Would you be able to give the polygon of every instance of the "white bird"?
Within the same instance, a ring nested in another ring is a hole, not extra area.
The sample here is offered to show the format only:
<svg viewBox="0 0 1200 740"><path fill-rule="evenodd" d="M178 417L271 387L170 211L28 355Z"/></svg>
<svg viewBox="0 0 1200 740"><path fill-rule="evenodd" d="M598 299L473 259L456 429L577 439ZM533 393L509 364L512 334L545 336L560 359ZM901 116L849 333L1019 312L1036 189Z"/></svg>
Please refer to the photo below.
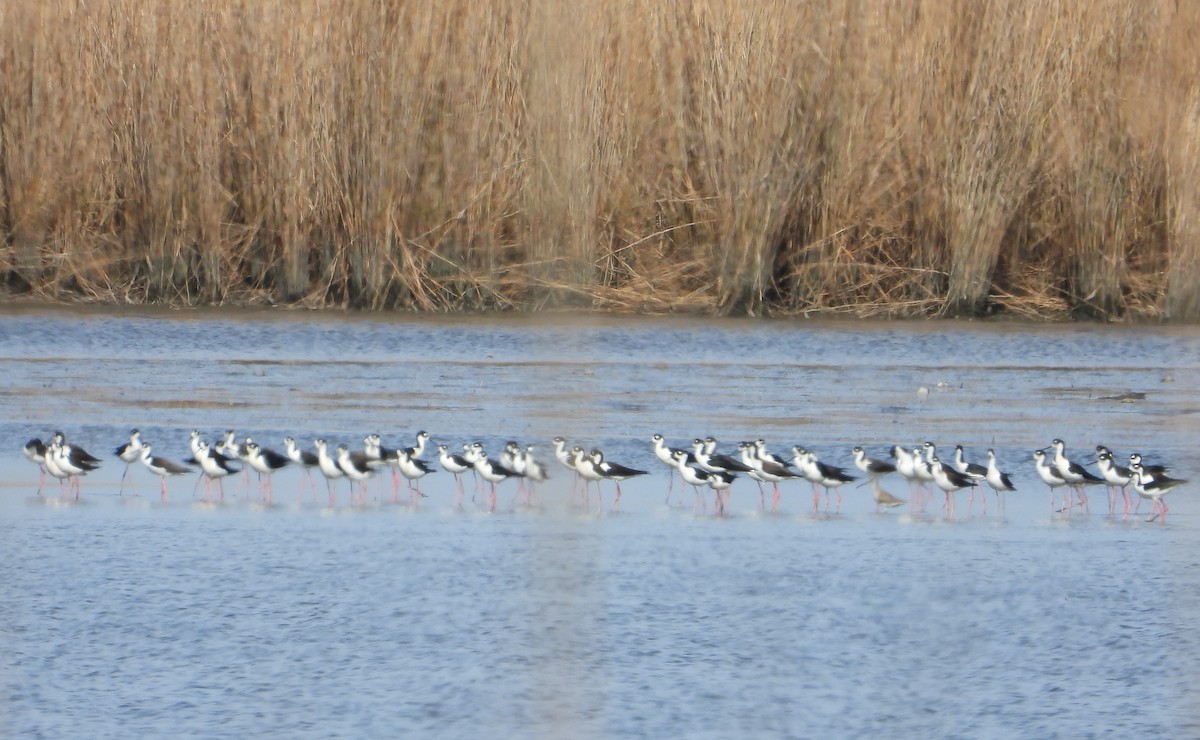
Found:
<svg viewBox="0 0 1200 740"><path fill-rule="evenodd" d="M161 487L161 497L163 501L167 501L166 477L186 474L192 472L189 468L181 464L165 458L152 455L152 445L139 442L140 460L150 471L160 477Z"/></svg>
<svg viewBox="0 0 1200 740"><path fill-rule="evenodd" d="M396 451L395 458L399 472L408 482L410 493L410 502L415 502L416 497L425 497L424 493L420 491L417 481L429 473L435 472L434 468L424 461L417 458L406 449Z"/></svg>
<svg viewBox="0 0 1200 740"><path fill-rule="evenodd" d="M1044 450L1038 449L1033 454L1036 471L1041 479L1048 487L1050 491L1050 500L1052 514L1054 511L1055 489L1068 483L1057 470L1050 465L1046 459L1046 454Z"/></svg>
<svg viewBox="0 0 1200 740"><path fill-rule="evenodd" d="M949 518L954 516L956 505L955 493L964 488L977 486L976 481L948 465L942 463L935 453L927 462L935 484L944 492L946 499L945 509Z"/></svg>
<svg viewBox="0 0 1200 740"><path fill-rule="evenodd" d="M1065 480L1069 490L1079 495L1081 504L1086 511L1088 508L1088 502L1084 486L1105 483L1103 479L1095 475L1082 466L1069 460L1065 455L1065 442L1061 439L1053 439L1052 444L1055 450L1053 465L1060 477ZM1072 500L1071 506L1075 505Z"/></svg>
<svg viewBox="0 0 1200 740"><path fill-rule="evenodd" d="M673 484L676 473L679 472L674 456L677 449L668 447L662 434L657 433L652 436L653 450L656 457L659 461L670 468L668 496L666 502L669 506L673 490ZM682 498L682 487L681 489L681 500ZM686 453L690 458L690 453Z"/></svg>
<svg viewBox="0 0 1200 740"><path fill-rule="evenodd" d="M121 445L114 449L114 454L120 458L125 464L125 468L120 482L119 493L123 495L123 486L129 471L130 465L142 458L142 450L143 444L140 438L140 431L136 428L131 430L129 441Z"/></svg>
<svg viewBox="0 0 1200 740"><path fill-rule="evenodd" d="M955 454L952 462L955 469L977 483L985 482L987 473L987 469L983 466L965 460L963 446L960 444L955 446ZM968 515L970 515L976 487L972 487L968 504ZM980 489L983 514L986 515L986 493Z"/></svg>
<svg viewBox="0 0 1200 740"><path fill-rule="evenodd" d="M41 496L47 471L46 464L46 459L47 447L40 438L32 438L25 443L22 450L24 456L31 462L38 465L40 473L39 478L39 486L37 495Z"/></svg>
<svg viewBox="0 0 1200 740"><path fill-rule="evenodd" d="M1130 465L1136 477L1134 483L1136 490L1141 497L1152 501L1152 516L1146 521L1153 521L1158 517L1165 524L1165 515L1169 510L1163 499L1167 493L1188 482L1187 480L1170 478L1163 474L1152 476L1146 472L1140 463L1135 462Z"/></svg>
<svg viewBox="0 0 1200 740"><path fill-rule="evenodd" d="M996 461L996 454L991 448L987 451L988 463L984 481L997 493L998 507L1002 515L1005 511L1005 500L1002 494L1016 490L1008 475L999 470Z"/></svg>
<svg viewBox="0 0 1200 740"><path fill-rule="evenodd" d="M489 503L489 511L494 512L496 508L497 497L496 492L496 484L515 476L515 472L489 459L487 453L481 451L473 464L475 469L483 479L489 483L491 487Z"/></svg>
<svg viewBox="0 0 1200 740"><path fill-rule="evenodd" d="M439 462L446 471L451 473L455 481L457 493L454 505L459 508L466 493L459 476L474 469L472 465L463 455L449 453L447 444L439 444L437 448Z"/></svg>
<svg viewBox="0 0 1200 740"><path fill-rule="evenodd" d="M220 501L224 502L223 478L235 473L240 469L232 466L232 460L220 453L210 450L207 442L200 441L198 451L194 458L201 468L206 484L206 493L211 499L211 482L216 480L220 494Z"/></svg>
<svg viewBox="0 0 1200 740"><path fill-rule="evenodd" d="M1123 500L1123 516L1127 516L1131 502L1128 491L1128 485L1134 481L1135 475L1131 469L1116 464L1110 451L1104 450L1098 453L1097 461L1098 469L1109 487L1110 516L1115 514L1116 491L1120 489Z"/></svg>
<svg viewBox="0 0 1200 740"><path fill-rule="evenodd" d="M319 466L319 460L316 454L308 450L301 450L297 445L295 438L287 435L284 440L285 454L295 463L301 466L303 478L297 493L298 501L302 495L305 480L312 486L314 500L316 495L316 486L311 474L311 469Z"/></svg>
<svg viewBox="0 0 1200 740"><path fill-rule="evenodd" d="M258 473L260 482L260 493L265 493L266 500L269 505L273 494L272 477L274 473L293 463L293 459L270 449L265 449L255 442L249 440L246 444L247 450L246 463Z"/></svg>
<svg viewBox="0 0 1200 740"><path fill-rule="evenodd" d="M336 460L338 467L351 482L351 496L353 500L353 482L359 482L359 505L365 505L367 498L367 480L376 473L371 463L371 459L362 452L352 453L347 445L341 443L336 450L337 455Z"/></svg>
<svg viewBox="0 0 1200 740"><path fill-rule="evenodd" d="M318 463L318 468L327 480L327 489L330 506L336 506L336 496L333 486L333 481L344 477L345 473L329 453L327 443L324 439L316 439L313 444L317 451Z"/></svg>

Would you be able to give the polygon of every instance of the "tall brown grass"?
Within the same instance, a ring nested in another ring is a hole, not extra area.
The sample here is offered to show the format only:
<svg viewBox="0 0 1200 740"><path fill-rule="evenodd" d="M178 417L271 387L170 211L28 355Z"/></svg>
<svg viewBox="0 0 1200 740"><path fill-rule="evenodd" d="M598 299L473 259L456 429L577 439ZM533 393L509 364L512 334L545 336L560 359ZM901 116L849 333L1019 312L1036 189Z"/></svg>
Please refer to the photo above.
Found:
<svg viewBox="0 0 1200 740"><path fill-rule="evenodd" d="M734 314L829 312L902 316L1010 314L1033 317L1200 318L1200 5L1169 0L990 0L978 3L762 0L413 2L370 0L215 0L202 4L145 0L46 0L0 4L0 276L5 292L56 300L283 303L377 309L526 309L571 304L626 311L693 311Z"/></svg>

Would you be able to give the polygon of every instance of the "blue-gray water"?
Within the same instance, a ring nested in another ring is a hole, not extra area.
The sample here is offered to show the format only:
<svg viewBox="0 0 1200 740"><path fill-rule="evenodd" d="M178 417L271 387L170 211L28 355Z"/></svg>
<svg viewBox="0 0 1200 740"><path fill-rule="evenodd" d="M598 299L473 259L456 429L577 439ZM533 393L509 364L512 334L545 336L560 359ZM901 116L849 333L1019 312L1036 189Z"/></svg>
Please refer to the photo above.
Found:
<svg viewBox="0 0 1200 740"><path fill-rule="evenodd" d="M726 322L563 317L402 319L259 312L131 313L10 308L0 319L0 450L0 559L0 734L8 736L528 736L597 737L1198 735L1200 521L1190 485L1171 494L1168 524L1108 517L1103 492L1093 490L1091 515L1053 516L1028 454L1061 435L1082 460L1097 442L1169 460L1180 477L1196 476L1200 331L1177 328L878 323ZM419 427L454 445L479 438L493 450L508 437L536 444L555 478L541 490L542 508L512 510L513 486L501 485L499 514L453 509L453 482L445 472L426 478L420 507L386 504L388 480L374 481L367 507L350 508L344 481L336 507L297 498L298 473L278 473L271 508L238 479L228 479L224 506L192 497L193 477L170 480L170 500L160 502L157 479L134 467L135 494L117 492L123 466L114 459L82 481L81 504L61 496L53 480L39 498L37 470L19 455L22 442L58 429L103 458L136 426L166 456L182 460L191 428L211 437L229 427L275 447L283 434L357 444L368 431L403 445ZM780 515L762 513L756 486L738 480L728 518L665 505L668 478L648 446L655 431L678 445L708 433L729 441L762 436L779 450L801 443L848 467L850 446L864 444L880 457L892 442L964 444L975 460L993 446L1021 490L1009 496L1007 516L967 514L963 493L954 522L897 511L875 516L866 489L847 488L841 517L811 517L808 485L786 484ZM619 516L579 513L547 442L559 434L652 474L626 484Z"/></svg>

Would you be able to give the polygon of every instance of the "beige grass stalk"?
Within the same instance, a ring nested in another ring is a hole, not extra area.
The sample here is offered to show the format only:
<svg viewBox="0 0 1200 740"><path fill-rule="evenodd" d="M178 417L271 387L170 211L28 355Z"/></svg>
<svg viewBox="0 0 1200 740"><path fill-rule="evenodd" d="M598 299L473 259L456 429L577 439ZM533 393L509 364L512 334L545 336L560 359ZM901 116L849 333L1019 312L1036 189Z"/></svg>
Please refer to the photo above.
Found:
<svg viewBox="0 0 1200 740"><path fill-rule="evenodd" d="M946 26L944 67L938 70L943 108L931 130L945 153L944 179L949 267L944 313L951 315L974 315L983 311L992 286L992 276L1013 218L1021 211L1044 156L1048 126L1063 90L1054 65L1061 50L1061 36L1054 13L1029 3L994 2L979 4L953 4Z"/></svg>
<svg viewBox="0 0 1200 740"><path fill-rule="evenodd" d="M1200 94L1195 94L1183 108L1183 120L1176 135L1168 144L1171 172L1169 194L1172 215L1168 224L1168 236L1171 245L1167 289L1167 315L1173 320L1193 322L1200 320Z"/></svg>

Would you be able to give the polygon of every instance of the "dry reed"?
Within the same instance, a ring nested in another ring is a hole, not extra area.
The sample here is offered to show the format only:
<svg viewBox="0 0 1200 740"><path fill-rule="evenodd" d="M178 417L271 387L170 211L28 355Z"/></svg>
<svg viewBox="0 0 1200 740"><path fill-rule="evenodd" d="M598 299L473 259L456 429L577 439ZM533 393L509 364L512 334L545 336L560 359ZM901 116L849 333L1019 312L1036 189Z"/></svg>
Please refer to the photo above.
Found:
<svg viewBox="0 0 1200 740"><path fill-rule="evenodd" d="M985 315L1198 320L1200 309L1200 5L1173 2L993 0L987 3L700 0L562 3L539 0L426 3L368 0L221 0L198 4L122 0L0 4L0 278L5 292L53 300L270 303L412 310L531 309L564 304L623 311L747 314L828 312L867 316Z"/></svg>

